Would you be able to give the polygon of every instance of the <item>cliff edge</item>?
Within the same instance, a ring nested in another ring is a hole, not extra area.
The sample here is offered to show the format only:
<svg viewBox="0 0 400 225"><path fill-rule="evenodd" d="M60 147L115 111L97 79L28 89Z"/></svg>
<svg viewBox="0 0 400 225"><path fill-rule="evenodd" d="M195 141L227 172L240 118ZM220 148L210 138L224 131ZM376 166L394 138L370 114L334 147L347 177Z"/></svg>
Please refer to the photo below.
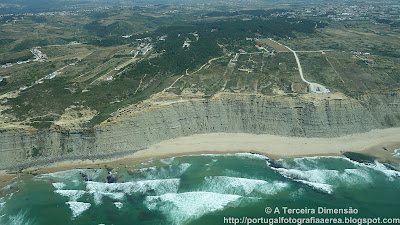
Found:
<svg viewBox="0 0 400 225"><path fill-rule="evenodd" d="M337 137L350 134L367 132L374 129L380 129L400 126L400 104L399 91L388 93L374 93L361 96L357 99L351 98L338 94L319 95L315 94L309 94L293 96L268 96L257 94L242 94L220 93L208 99L202 98L182 98L178 96L172 96L164 97L156 96L137 105L125 108L105 122L91 129L68 129L55 127L47 130L39 130L31 128L0 128L0 169L18 169L40 164L69 159L98 159L131 153L168 139L199 134L220 132L225 133L238 133L269 134L285 136L306 137Z"/></svg>

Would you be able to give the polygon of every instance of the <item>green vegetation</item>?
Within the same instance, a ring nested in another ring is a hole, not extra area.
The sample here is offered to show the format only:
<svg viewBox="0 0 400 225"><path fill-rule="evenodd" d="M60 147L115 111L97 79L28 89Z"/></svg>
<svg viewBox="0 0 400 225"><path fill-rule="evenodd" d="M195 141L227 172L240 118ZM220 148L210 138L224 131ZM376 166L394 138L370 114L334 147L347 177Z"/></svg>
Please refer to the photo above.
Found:
<svg viewBox="0 0 400 225"><path fill-rule="evenodd" d="M0 65L2 65L6 63L16 63L19 61L23 61L34 58L33 57L33 54L29 51L25 51L14 54L4 54L0 55Z"/></svg>
<svg viewBox="0 0 400 225"><path fill-rule="evenodd" d="M8 82L7 83L7 79L3 78L0 82L0 87L5 86L6 86Z"/></svg>
<svg viewBox="0 0 400 225"><path fill-rule="evenodd" d="M294 31L308 33L313 33L315 25L310 21L304 21L300 24L293 25L294 20L278 18L279 19L263 20L259 19L248 21L236 20L238 21L225 21L209 23L202 23L190 26L181 26L163 27L156 30L152 36L155 37L163 35L168 35L166 41L158 43L155 48L159 52L166 51L161 57L154 58L148 61L143 61L134 66L132 70L124 75L127 77L134 76L137 74L148 74L160 76L167 74L180 74L184 73L186 69L192 70L200 65L204 64L210 59L216 57L221 56L222 50L218 47L218 43L226 43L231 44L238 40L248 37L254 37L256 32L262 35L285 37L295 37ZM187 39L193 38L193 32L197 32L200 36L199 41L192 41L190 48L182 48L183 42ZM218 30L215 32L210 32L213 30Z"/></svg>
<svg viewBox="0 0 400 225"><path fill-rule="evenodd" d="M40 39L26 39L14 46L15 47L11 50L14 51L21 51L32 48L32 47L37 46L44 46L49 44L50 43L46 40Z"/></svg>
<svg viewBox="0 0 400 225"><path fill-rule="evenodd" d="M289 52L275 52L265 43L255 42L254 38L273 38L297 51L333 50L324 52L298 52L307 80L325 85L334 92L341 92L354 98L373 91L397 90L400 80L400 51L397 31L387 25L392 23L388 21L379 21L384 24L374 24L368 21L334 22L323 16L314 18L290 18L274 15L286 11L278 9L264 10L215 11L177 10L169 5L151 7L117 8L106 10L71 14L67 16L53 15L29 16L11 25L0 27L0 48L4 53L0 55L0 62L15 62L33 57L29 49L37 45L42 46L41 51L50 58L44 62L33 62L0 69L0 77L6 77L0 85L0 94L18 90L24 85L32 87L15 94L2 104L9 108L2 112L13 116L10 121L24 121L39 129L47 129L63 116L70 107L95 111L96 117L86 119L86 126L91 127L108 119L113 112L126 105L138 103L163 90L179 95L190 93L201 93L206 99L221 91L236 93L295 96L307 92L307 86L300 78L294 56ZM55 71L61 72L56 77L41 84L34 83ZM357 57L350 51L363 51L371 54ZM396 118L384 118L389 126ZM367 59L373 59L377 64L365 64Z"/></svg>
<svg viewBox="0 0 400 225"><path fill-rule="evenodd" d="M46 129L50 128L53 123L51 122L32 122L34 123L30 123L29 125L37 129Z"/></svg>

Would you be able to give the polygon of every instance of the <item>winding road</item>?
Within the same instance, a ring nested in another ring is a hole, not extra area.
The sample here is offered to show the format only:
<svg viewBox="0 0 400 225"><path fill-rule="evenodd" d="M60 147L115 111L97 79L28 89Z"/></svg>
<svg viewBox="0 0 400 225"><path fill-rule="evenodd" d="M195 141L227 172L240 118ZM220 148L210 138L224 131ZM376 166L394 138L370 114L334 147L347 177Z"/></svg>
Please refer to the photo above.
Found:
<svg viewBox="0 0 400 225"><path fill-rule="evenodd" d="M326 88L326 87L320 84L307 81L304 77L303 71L301 66L299 58L296 52L287 46L284 45L270 38L268 39L280 45L285 47L294 54L296 61L298 65L298 68L300 76L303 82L307 83L311 92L321 94L325 94L330 93L330 90ZM321 51L316 51L319 52ZM310 50L309 52L311 52Z"/></svg>

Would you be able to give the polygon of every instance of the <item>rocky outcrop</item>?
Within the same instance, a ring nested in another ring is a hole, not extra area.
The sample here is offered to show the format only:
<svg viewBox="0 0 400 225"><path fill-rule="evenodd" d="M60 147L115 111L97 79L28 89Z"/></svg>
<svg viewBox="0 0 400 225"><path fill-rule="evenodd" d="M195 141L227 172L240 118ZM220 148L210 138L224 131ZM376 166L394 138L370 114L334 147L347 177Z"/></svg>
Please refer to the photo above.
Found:
<svg viewBox="0 0 400 225"><path fill-rule="evenodd" d="M271 134L289 136L314 137L336 137L349 134L365 132L375 129L400 126L400 105L398 92L389 94L374 94L362 96L359 100L343 97L322 98L315 95L303 95L299 97L273 97L260 95L238 94L220 94L210 99L193 99L170 102L159 102L136 111L127 116L104 123L91 129L77 130L51 129L44 131L20 129L8 129L0 130L0 169L25 167L40 163L51 162L56 160L98 158L133 152L168 139L196 134L217 132L238 133Z"/></svg>

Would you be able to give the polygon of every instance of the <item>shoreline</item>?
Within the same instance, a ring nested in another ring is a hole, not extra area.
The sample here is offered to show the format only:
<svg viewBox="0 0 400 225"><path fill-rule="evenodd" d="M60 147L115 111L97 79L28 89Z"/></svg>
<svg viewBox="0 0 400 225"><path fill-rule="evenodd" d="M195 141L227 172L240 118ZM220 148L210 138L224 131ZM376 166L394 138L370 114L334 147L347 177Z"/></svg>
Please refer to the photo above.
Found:
<svg viewBox="0 0 400 225"><path fill-rule="evenodd" d="M349 135L335 138L319 138L287 137L274 135L239 133L220 133L200 134L172 139L155 144L146 149L130 153L115 154L115 156L100 160L66 160L48 164L44 166L36 166L25 169L20 173L13 171L13 174L6 170L0 170L0 187L5 186L11 180L21 175L49 173L54 172L78 168L91 168L114 167L131 164L136 164L155 159L189 155L216 154L255 153L274 159L319 156L343 156L341 152L354 152L361 153L376 157L379 161L391 163L400 163L400 161L392 157L394 150L400 148L400 128L390 128L386 129L373 130L369 132Z"/></svg>

